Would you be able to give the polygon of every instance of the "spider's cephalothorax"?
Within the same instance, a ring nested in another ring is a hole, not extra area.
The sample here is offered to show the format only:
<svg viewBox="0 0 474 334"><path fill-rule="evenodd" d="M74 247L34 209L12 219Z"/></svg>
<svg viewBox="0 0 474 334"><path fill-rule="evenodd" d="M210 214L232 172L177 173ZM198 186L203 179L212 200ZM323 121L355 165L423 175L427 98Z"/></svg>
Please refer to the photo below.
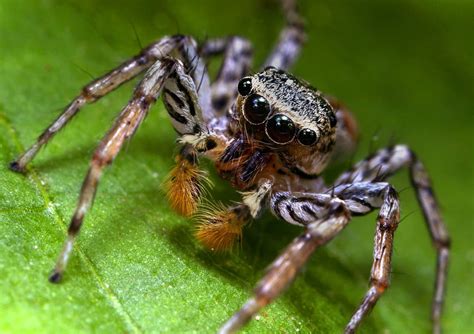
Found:
<svg viewBox="0 0 474 334"><path fill-rule="evenodd" d="M179 136L180 150L167 182L167 193L171 207L185 216L196 214L200 223L195 235L203 244L213 250L229 249L241 236L243 227L268 207L277 218L304 227L304 232L292 242L269 268L265 276L258 284L253 297L220 329L221 334L235 332L251 319L259 310L277 297L293 279L315 250L335 237L350 221L351 217L379 210L369 290L346 327L346 333L353 333L389 285L394 234L399 222L399 199L396 191L386 180L403 167L409 168L411 180L437 252L437 271L432 313L434 331L439 333L449 251L449 239L427 174L422 164L407 146L398 145L379 150L338 177L331 186L326 186L320 174L334 157L343 155L354 148L358 131L350 113L335 99L329 99L316 90L286 72L297 56L305 39L302 21L296 9L295 0L282 0L286 22L275 47L258 73L250 75L252 47L246 39L235 36L208 40L200 45L191 37L179 35L162 38L110 72L88 84L53 124L49 126L32 146L10 165L11 170L22 172L42 147L77 114L81 106L98 100L125 82L144 72L144 76L127 104L94 153L89 170L82 186L78 204L69 226L67 239L50 278L50 282L59 282L65 270L74 242L92 202L103 170L110 165L125 143L135 132L156 100L161 96L173 126ZM222 204L199 206L206 181L205 173L199 167L199 156L205 156L214 162L219 174L241 192L243 201L227 207ZM224 55L216 80L210 81L205 64L213 55Z"/></svg>
<svg viewBox="0 0 474 334"><path fill-rule="evenodd" d="M272 179L274 183L273 190L279 185L282 189L288 186L288 175L304 176L315 179L328 163L332 148L335 142L337 121L334 110L323 96L313 88L303 83L292 75L273 67L267 67L265 70L254 75L241 79L238 85L238 95L234 109L235 137L217 161L217 168L225 178L229 178L237 188L245 190L255 186L261 178ZM295 183L293 188L299 188Z"/></svg>

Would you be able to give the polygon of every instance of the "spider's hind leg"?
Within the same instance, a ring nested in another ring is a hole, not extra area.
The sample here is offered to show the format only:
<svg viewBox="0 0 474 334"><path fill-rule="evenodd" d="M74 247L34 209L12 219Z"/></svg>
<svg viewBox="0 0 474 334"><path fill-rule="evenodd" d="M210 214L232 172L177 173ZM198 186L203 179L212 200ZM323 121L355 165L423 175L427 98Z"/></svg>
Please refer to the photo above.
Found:
<svg viewBox="0 0 474 334"><path fill-rule="evenodd" d="M282 70L286 70L291 67L296 60L300 52L306 37L305 34L304 22L298 11L296 0L281 0L282 6L286 21L286 24L284 28L281 32L278 40L272 51L262 66L263 69L269 66L275 67Z"/></svg>
<svg viewBox="0 0 474 334"><path fill-rule="evenodd" d="M251 43L246 39L239 36L228 36L230 37L207 40L201 47L201 54L206 57L222 54L223 58L217 75L211 86L212 101L213 113L209 115L204 115L205 120L215 123L229 112L229 108L231 107L237 96L237 85L240 79L249 74L253 52Z"/></svg>

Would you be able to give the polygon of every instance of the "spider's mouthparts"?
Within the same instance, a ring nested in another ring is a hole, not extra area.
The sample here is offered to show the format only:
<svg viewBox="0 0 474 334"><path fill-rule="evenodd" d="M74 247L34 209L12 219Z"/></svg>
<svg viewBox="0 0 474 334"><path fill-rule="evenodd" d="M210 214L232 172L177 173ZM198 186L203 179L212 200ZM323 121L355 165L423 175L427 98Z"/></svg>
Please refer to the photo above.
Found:
<svg viewBox="0 0 474 334"><path fill-rule="evenodd" d="M241 239L243 226L248 222L250 216L250 212L247 207L243 205L227 208L221 205L205 207L198 213L197 218L199 224L195 234L198 240L205 246L211 250L216 251L227 251L232 249L236 241L240 241Z"/></svg>
<svg viewBox="0 0 474 334"><path fill-rule="evenodd" d="M205 187L205 183L210 184L210 182L207 178L205 172L201 171L196 163L184 158L179 154L176 159L176 165L172 170L167 179L165 186L167 190L167 195L171 208L183 216L190 216L196 212L199 203Z"/></svg>

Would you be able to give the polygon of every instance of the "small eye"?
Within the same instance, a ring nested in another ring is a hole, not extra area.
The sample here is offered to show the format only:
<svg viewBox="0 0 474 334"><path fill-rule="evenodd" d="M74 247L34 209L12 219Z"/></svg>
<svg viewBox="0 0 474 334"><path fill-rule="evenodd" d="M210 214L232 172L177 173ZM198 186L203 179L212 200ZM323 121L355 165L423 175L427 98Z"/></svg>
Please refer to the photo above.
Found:
<svg viewBox="0 0 474 334"><path fill-rule="evenodd" d="M266 126L266 132L269 138L276 143L281 144L286 144L290 142L295 138L296 128L293 122L290 118L286 116L281 114L277 114L272 117L267 121Z"/></svg>
<svg viewBox="0 0 474 334"><path fill-rule="evenodd" d="M337 124L337 118L335 114L331 111L329 114L330 125L331 127L335 127Z"/></svg>
<svg viewBox="0 0 474 334"><path fill-rule="evenodd" d="M264 97L257 94L251 94L246 100L244 106L244 116L246 120L250 123L255 125L262 124L266 120L268 115L270 112L270 106L268 102Z"/></svg>
<svg viewBox="0 0 474 334"><path fill-rule="evenodd" d="M251 93L252 86L252 82L251 78L247 77L242 79L241 79L238 84L238 91L240 95L245 96L249 95L250 91Z"/></svg>
<svg viewBox="0 0 474 334"><path fill-rule="evenodd" d="M298 141L302 144L307 146L312 145L316 143L318 139L316 132L310 129L302 129L298 134Z"/></svg>

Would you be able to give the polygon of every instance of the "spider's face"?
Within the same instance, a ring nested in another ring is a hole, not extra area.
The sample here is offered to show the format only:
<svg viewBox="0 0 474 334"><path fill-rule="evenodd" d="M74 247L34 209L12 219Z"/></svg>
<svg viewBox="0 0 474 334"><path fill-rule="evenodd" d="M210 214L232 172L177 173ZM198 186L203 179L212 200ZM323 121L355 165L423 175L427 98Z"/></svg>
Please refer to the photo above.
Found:
<svg viewBox="0 0 474 334"><path fill-rule="evenodd" d="M237 103L241 127L250 143L254 142L277 152L287 163L312 173L320 171L324 166L335 140L336 117L332 107L320 93L310 86L305 84L286 72L271 67L252 76L243 78L239 83L238 87L239 95Z"/></svg>

